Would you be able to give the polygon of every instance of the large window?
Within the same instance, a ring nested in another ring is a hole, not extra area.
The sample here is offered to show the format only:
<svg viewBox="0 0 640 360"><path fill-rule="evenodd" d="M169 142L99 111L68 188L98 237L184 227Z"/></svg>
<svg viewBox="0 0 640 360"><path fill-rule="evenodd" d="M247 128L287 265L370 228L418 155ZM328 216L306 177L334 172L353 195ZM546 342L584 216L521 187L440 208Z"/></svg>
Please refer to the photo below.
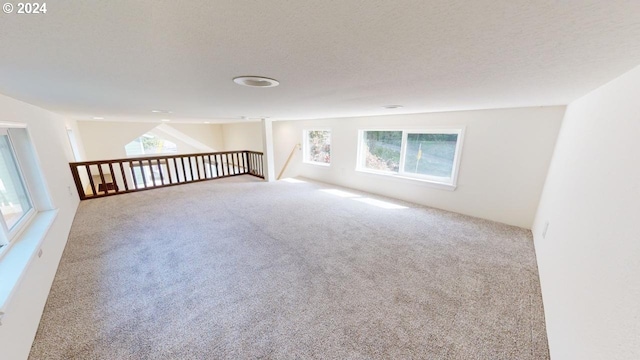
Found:
<svg viewBox="0 0 640 360"><path fill-rule="evenodd" d="M304 162L314 164L325 165L329 165L331 161L331 130L304 130L304 137L303 150L304 156Z"/></svg>
<svg viewBox="0 0 640 360"><path fill-rule="evenodd" d="M0 211L2 215L1 223L0 242L0 247L6 245L11 241L34 212L33 204L31 199L17 160L8 129L4 128L0 128Z"/></svg>
<svg viewBox="0 0 640 360"><path fill-rule="evenodd" d="M396 175L449 185L455 185L462 141L462 129L447 129L445 130L362 130L359 135L360 139L359 152L358 170L373 172L390 175Z"/></svg>

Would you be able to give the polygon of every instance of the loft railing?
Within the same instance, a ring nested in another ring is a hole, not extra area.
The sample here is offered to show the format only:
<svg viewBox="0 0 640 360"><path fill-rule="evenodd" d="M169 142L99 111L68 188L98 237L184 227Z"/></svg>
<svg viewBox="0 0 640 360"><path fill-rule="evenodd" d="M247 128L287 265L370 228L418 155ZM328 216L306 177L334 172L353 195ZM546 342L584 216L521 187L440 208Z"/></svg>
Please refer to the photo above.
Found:
<svg viewBox="0 0 640 360"><path fill-rule="evenodd" d="M264 179L263 166L263 153L244 150L236 151L174 155L164 155L145 157L79 162L70 163L71 171L81 200L96 198L145 190L188 183L241 175L251 175Z"/></svg>

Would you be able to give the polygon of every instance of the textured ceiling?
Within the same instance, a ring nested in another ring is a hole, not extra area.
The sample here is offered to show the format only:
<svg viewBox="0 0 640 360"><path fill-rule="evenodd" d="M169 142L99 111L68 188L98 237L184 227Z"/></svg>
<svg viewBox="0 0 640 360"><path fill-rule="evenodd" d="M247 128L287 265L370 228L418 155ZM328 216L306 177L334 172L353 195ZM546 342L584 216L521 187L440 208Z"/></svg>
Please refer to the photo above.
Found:
<svg viewBox="0 0 640 360"><path fill-rule="evenodd" d="M109 120L145 120L169 117L176 121L217 121L250 117L270 117L274 119L297 119L565 104L640 64L640 0L546 0L458 0L438 1L366 0L318 1L192 0L188 1L114 0L106 1L50 1L46 15L0 14L0 93L79 119L101 116ZM231 78L241 75L261 75L278 79L282 84L275 88L249 88L235 85ZM152 109L172 110L170 115L151 114ZM405 105L400 109L382 109L389 104Z"/></svg>

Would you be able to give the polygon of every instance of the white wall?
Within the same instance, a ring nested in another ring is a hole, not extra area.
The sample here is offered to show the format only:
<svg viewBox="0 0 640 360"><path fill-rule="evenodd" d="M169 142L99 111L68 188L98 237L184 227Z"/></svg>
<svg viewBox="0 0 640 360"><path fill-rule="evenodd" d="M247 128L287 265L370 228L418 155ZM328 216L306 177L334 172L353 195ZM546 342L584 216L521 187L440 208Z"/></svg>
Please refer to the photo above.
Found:
<svg viewBox="0 0 640 360"><path fill-rule="evenodd" d="M79 137L83 141L86 160L100 160L126 157L124 146L135 139L158 125L157 123L136 123L112 122L78 121Z"/></svg>
<svg viewBox="0 0 640 360"><path fill-rule="evenodd" d="M565 107L546 107L473 111L319 120L274 122L274 130L276 173L280 171L295 144L302 142L302 129L315 127L332 128L332 165L328 167L303 164L301 158L302 151L298 151L283 177L298 175L451 211L527 228L531 228ZM358 129L426 128L466 126L457 190L452 191L435 188L423 183L354 171L356 167Z"/></svg>
<svg viewBox="0 0 640 360"><path fill-rule="evenodd" d="M26 359L28 355L58 264L62 254L79 201L68 164L73 159L66 132L65 119L55 114L4 96L0 95L0 121L23 122L28 123L28 129L34 143L45 178L55 207L59 209L58 215L43 241L43 256L33 260L17 290L7 307L7 312L0 327L0 359ZM72 190L71 196L68 187Z"/></svg>
<svg viewBox="0 0 640 360"><path fill-rule="evenodd" d="M187 136L211 148L213 152L219 151L223 151L225 147L223 133L222 125L218 124L183 124L173 123L168 125L172 127ZM189 152L196 152L194 153L203 152L198 149L194 148ZM183 152L179 148L179 152Z"/></svg>
<svg viewBox="0 0 640 360"><path fill-rule="evenodd" d="M109 122L87 121L78 121L79 135L82 141L87 160L101 160L127 157L124 146L160 124L147 122ZM217 151L221 151L224 147L222 132L222 125L214 124L172 124L165 124L202 143ZM175 139L166 139L175 142L178 147L178 152L183 154L190 153L203 152L189 144Z"/></svg>
<svg viewBox="0 0 640 360"><path fill-rule="evenodd" d="M223 124L222 127L225 149L230 151L237 150L248 150L262 152L263 150L262 127L260 122L243 122L241 123Z"/></svg>
<svg viewBox="0 0 640 360"><path fill-rule="evenodd" d="M560 133L533 230L539 267L551 355L553 359L640 359L640 100L640 66L569 105ZM550 223L545 237L542 236L546 222Z"/></svg>

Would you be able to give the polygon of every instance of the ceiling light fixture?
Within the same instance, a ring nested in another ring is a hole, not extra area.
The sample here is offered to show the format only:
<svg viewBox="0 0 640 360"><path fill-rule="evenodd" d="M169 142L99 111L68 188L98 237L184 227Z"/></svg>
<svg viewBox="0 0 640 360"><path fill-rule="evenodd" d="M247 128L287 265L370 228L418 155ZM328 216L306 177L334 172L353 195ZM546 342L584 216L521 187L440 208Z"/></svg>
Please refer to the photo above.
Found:
<svg viewBox="0 0 640 360"><path fill-rule="evenodd" d="M171 114L172 112L173 111L165 110L151 110L152 113L167 114Z"/></svg>
<svg viewBox="0 0 640 360"><path fill-rule="evenodd" d="M209 121L205 121L204 124L210 124L210 122Z"/></svg>
<svg viewBox="0 0 640 360"><path fill-rule="evenodd" d="M162 122L169 122L172 120L168 119L161 119Z"/></svg>
<svg viewBox="0 0 640 360"><path fill-rule="evenodd" d="M401 105L386 105L384 106L383 107L383 108L388 109L396 109L404 107Z"/></svg>
<svg viewBox="0 0 640 360"><path fill-rule="evenodd" d="M94 117L91 119L96 120L104 120L104 117Z"/></svg>
<svg viewBox="0 0 640 360"><path fill-rule="evenodd" d="M279 85L279 81L273 79L260 76L240 76L234 78L233 81L237 84L250 87L274 87Z"/></svg>

